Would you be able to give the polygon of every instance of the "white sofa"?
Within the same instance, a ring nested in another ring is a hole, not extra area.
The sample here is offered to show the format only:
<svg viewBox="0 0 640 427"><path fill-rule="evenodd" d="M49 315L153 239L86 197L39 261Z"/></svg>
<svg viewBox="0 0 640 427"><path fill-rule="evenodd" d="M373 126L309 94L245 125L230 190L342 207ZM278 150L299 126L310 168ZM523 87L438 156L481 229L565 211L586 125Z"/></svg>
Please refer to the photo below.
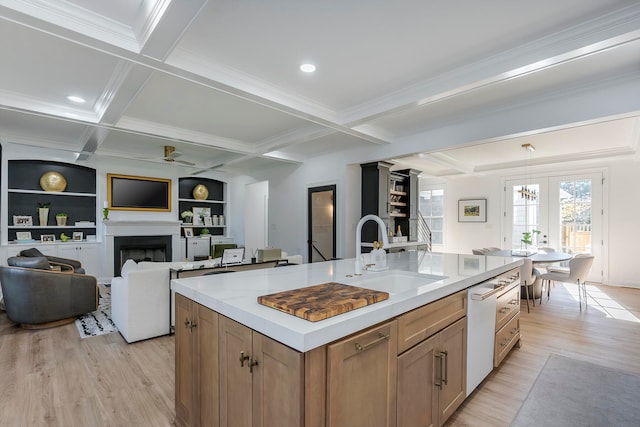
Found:
<svg viewBox="0 0 640 427"><path fill-rule="evenodd" d="M138 263L128 260L122 268L122 276L113 278L111 282L111 316L114 323L124 338L129 343L168 334L170 330L169 320L170 316L170 298L169 268L183 266L185 262L142 262Z"/></svg>
<svg viewBox="0 0 640 427"><path fill-rule="evenodd" d="M111 282L111 318L125 340L129 343L170 334L170 327L169 320L171 316L171 325L175 325L175 306L171 293L171 315L170 313L170 279L169 269L183 267L185 262L143 262L137 263L128 259L121 269L121 276L113 278ZM283 253L283 259L287 259L291 263L302 264L302 256L298 255L289 256ZM211 263L211 260L191 263L196 266ZM218 258L212 262L221 262Z"/></svg>

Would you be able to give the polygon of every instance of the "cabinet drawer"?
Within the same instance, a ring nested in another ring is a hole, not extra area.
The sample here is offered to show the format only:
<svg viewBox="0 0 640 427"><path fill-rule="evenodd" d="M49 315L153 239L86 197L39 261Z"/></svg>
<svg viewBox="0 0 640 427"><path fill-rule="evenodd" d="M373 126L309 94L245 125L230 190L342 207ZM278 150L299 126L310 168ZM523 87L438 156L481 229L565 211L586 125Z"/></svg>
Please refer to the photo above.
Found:
<svg viewBox="0 0 640 427"><path fill-rule="evenodd" d="M467 291L465 290L431 303L398 317L398 355L415 345L447 326L466 315Z"/></svg>
<svg viewBox="0 0 640 427"><path fill-rule="evenodd" d="M498 366L513 347L521 338L519 320L519 313L512 317L505 326L496 333L494 348L494 367Z"/></svg>
<svg viewBox="0 0 640 427"><path fill-rule="evenodd" d="M497 300L496 311L496 331L498 331L516 314L520 312L520 286L515 286L514 288L501 295Z"/></svg>

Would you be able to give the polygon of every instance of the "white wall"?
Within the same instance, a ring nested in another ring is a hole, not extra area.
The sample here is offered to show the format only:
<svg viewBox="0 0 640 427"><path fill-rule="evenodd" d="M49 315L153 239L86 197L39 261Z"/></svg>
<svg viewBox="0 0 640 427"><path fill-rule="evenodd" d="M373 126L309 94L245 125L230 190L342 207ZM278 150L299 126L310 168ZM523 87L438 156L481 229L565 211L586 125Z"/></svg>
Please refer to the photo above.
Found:
<svg viewBox="0 0 640 427"><path fill-rule="evenodd" d="M604 192L609 191L604 195L605 207L605 223L604 250L604 261L609 267L604 269L609 275L603 279L606 284L636 287L640 287L640 279L634 267L638 259L637 244L633 237L640 236L640 227L637 214L640 210L640 199L634 185L640 181L640 163L636 160L615 160L617 161L597 162L582 166L566 164L546 168L542 173L556 174L560 172L568 174L586 169L606 169L609 182L605 183ZM502 247L506 246L501 240L503 191L502 180L510 175L494 175L448 179L445 183L446 210L445 215L445 243L442 248L442 252L471 253L471 249L491 246ZM487 198L487 223L457 223L457 199L477 197ZM442 183L443 180L424 179L423 183Z"/></svg>

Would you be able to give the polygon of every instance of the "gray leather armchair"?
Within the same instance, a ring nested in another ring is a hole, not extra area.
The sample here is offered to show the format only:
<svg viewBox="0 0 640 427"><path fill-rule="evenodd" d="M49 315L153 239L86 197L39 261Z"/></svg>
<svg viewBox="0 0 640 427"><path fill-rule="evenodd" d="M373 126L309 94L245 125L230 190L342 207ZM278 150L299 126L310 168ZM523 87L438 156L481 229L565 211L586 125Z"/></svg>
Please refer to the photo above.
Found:
<svg viewBox="0 0 640 427"><path fill-rule="evenodd" d="M51 265L60 267L62 271L70 271L81 274L85 273L80 261L72 259L53 256L46 255L41 252L36 248L29 248L31 249L22 250L19 254L20 257L45 257Z"/></svg>
<svg viewBox="0 0 640 427"><path fill-rule="evenodd" d="M24 328L31 329L51 327L73 322L77 316L96 310L98 305L98 294L97 279L93 276L69 272L51 271L49 262L46 257L12 257L7 260L8 266L0 266L0 283L8 318L12 321L19 324Z"/></svg>

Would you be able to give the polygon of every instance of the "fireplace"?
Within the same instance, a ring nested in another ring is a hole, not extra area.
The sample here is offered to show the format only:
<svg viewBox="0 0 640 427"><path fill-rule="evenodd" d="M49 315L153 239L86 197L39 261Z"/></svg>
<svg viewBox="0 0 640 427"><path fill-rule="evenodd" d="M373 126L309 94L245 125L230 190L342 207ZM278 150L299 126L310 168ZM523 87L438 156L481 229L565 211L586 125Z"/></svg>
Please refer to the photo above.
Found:
<svg viewBox="0 0 640 427"><path fill-rule="evenodd" d="M114 236L113 252L114 266L114 276L119 276L121 272L121 267L127 259L132 259L137 262L143 261L160 262L170 261L172 258L172 235L160 235L158 236Z"/></svg>

